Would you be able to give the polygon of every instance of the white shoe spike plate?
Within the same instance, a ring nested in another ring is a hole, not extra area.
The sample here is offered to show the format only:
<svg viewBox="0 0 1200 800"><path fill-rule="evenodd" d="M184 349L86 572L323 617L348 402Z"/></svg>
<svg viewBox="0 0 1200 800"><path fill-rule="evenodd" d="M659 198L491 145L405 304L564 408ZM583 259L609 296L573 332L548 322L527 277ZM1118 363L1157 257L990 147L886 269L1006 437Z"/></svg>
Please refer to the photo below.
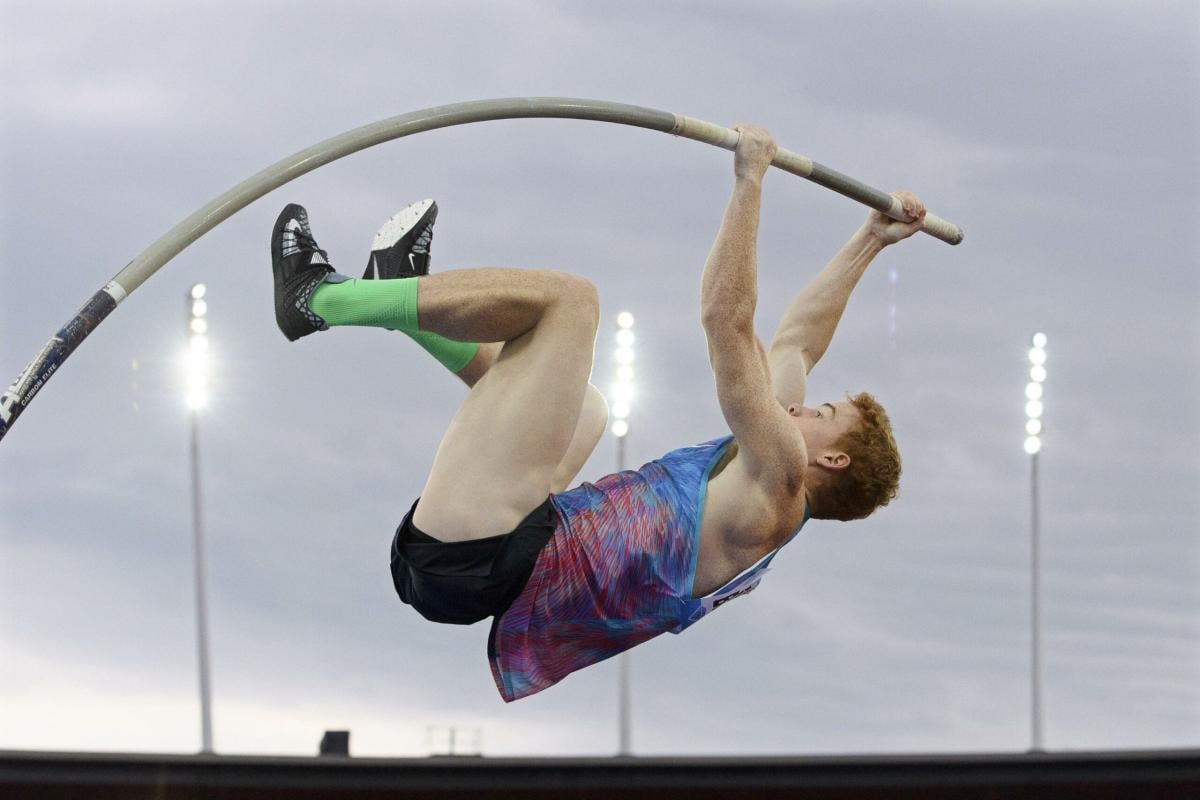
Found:
<svg viewBox="0 0 1200 800"><path fill-rule="evenodd" d="M434 203L433 199L425 199L408 206L396 213L383 224L375 235L372 245L372 251L387 249L408 233Z"/></svg>

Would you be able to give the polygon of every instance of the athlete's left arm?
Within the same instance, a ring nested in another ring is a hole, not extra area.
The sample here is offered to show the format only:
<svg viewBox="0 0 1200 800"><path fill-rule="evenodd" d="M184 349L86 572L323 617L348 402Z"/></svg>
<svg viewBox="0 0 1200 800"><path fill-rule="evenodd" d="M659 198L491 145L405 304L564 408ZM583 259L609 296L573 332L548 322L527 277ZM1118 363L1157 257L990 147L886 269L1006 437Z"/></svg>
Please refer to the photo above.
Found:
<svg viewBox="0 0 1200 800"><path fill-rule="evenodd" d="M899 191L895 196L901 200L905 211L916 222L900 223L875 210L823 269L793 300L782 319L771 346L769 356L775 397L783 406L803 402L806 386L806 376L825 353L844 311L850 295L868 266L884 247L907 237L919 230L926 210L917 196Z"/></svg>

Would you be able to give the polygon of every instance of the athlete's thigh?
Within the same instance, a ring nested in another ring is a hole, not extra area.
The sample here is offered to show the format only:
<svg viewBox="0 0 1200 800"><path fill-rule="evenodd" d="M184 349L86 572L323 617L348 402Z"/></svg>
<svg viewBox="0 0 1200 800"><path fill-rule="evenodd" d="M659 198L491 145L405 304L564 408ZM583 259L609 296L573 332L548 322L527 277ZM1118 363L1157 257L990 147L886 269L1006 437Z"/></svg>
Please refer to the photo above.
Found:
<svg viewBox="0 0 1200 800"><path fill-rule="evenodd" d="M497 360L472 389L443 437L413 521L424 532L445 542L505 534L546 499L551 490L555 472L571 444L581 412L592 367L596 320L594 302L553 305L533 330L505 344Z"/></svg>
<svg viewBox="0 0 1200 800"><path fill-rule="evenodd" d="M580 413L572 439L554 474L551 491L557 493L565 491L573 485L576 477L591 455L607 427L608 419L608 405L602 393L590 382L586 390Z"/></svg>

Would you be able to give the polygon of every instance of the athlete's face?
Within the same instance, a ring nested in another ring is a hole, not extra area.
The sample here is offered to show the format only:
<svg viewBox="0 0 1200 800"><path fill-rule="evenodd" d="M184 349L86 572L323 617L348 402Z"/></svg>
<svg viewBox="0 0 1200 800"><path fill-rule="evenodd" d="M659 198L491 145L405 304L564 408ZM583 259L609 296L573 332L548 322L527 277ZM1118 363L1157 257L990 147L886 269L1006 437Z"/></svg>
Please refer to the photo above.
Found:
<svg viewBox="0 0 1200 800"><path fill-rule="evenodd" d="M843 435L856 427L860 419L859 411L851 402L839 402L810 407L793 404L787 409L804 437L810 465L816 464L835 469L849 465L849 456L836 447L836 443Z"/></svg>

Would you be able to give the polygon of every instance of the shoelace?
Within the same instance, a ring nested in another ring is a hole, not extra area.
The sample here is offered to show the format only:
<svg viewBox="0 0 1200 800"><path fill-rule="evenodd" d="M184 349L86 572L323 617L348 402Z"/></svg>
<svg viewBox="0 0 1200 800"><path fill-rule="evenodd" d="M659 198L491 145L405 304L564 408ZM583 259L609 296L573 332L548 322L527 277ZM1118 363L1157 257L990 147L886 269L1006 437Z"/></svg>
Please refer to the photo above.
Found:
<svg viewBox="0 0 1200 800"><path fill-rule="evenodd" d="M302 249L306 249L316 251L328 262L328 256L327 252L318 246L313 235L303 228L288 230L296 239L296 244Z"/></svg>

